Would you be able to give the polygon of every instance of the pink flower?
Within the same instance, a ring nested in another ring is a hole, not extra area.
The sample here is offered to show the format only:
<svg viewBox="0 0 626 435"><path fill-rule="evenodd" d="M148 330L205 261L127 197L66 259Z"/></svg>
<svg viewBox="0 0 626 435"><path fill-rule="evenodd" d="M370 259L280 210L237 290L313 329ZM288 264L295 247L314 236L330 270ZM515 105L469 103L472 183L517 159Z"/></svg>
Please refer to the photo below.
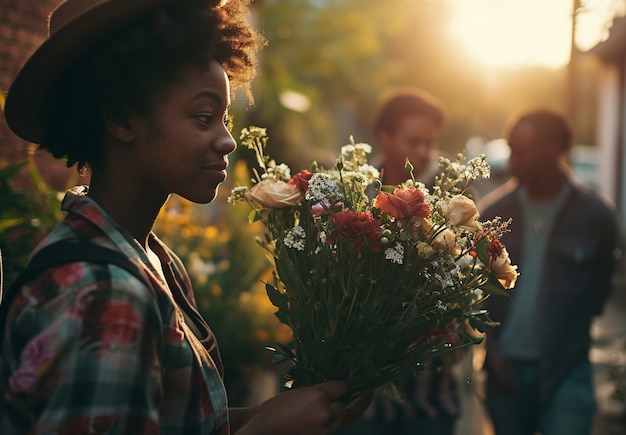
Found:
<svg viewBox="0 0 626 435"><path fill-rule="evenodd" d="M331 206L330 202L326 197L319 202L312 205L311 208L312 213L317 216L321 216L332 212L336 212L342 209L344 204L342 202L338 202Z"/></svg>
<svg viewBox="0 0 626 435"><path fill-rule="evenodd" d="M319 216L326 214L330 206L330 201L329 203L328 199L324 198L321 202L311 205L311 209L314 215Z"/></svg>
<svg viewBox="0 0 626 435"><path fill-rule="evenodd" d="M26 345L21 355L20 364L9 380L9 386L12 391L16 393L25 393L30 394L34 393L38 385L40 376L49 364L52 359L54 354L50 345L51 341L49 335L45 332L37 336Z"/></svg>
<svg viewBox="0 0 626 435"><path fill-rule="evenodd" d="M375 199L374 206L389 214L396 219L400 219L412 217L423 218L429 216L430 212L429 206L425 202L425 198L423 192L412 186L405 189L396 188L392 194L381 191Z"/></svg>

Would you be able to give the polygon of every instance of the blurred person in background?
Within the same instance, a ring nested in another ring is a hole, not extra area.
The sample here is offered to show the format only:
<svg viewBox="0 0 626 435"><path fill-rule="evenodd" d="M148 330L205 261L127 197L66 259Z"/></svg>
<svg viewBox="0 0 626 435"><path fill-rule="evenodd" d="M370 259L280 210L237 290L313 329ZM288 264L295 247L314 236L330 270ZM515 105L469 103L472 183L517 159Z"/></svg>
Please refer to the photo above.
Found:
<svg viewBox="0 0 626 435"><path fill-rule="evenodd" d="M502 324L487 331L485 368L487 372L487 407L497 435L533 435L538 431L543 435L590 435L593 426L595 406L592 370L589 358L591 320L601 313L612 287L612 278L618 255L618 225L614 208L591 191L576 184L565 162L572 143L572 130L562 115L547 110L526 111L507 124L506 135L511 151L509 166L512 179L483 198L479 205L483 219L512 218L511 231L501 238L513 262L519 266L520 276L509 298L488 298L486 305L492 319Z"/></svg>
<svg viewBox="0 0 626 435"><path fill-rule="evenodd" d="M436 147L440 135L447 122L447 110L441 101L426 91L416 88L402 88L392 92L384 98L378 110L374 123L374 133L376 141L375 154L372 164L381 171L381 181L387 185L398 185L411 177L406 168L406 159L408 158L413 167L413 173L416 180L424 183L429 189L433 187L435 177L439 172L438 158L440 154Z"/></svg>
<svg viewBox="0 0 626 435"><path fill-rule="evenodd" d="M441 154L437 149L438 139L447 121L447 110L440 100L424 90L416 88L400 88L392 92L382 100L374 122L374 131L376 142L372 164L381 171L381 181L386 185L397 185L411 179L406 167L407 157L411 163L416 181L424 183L430 191L434 186L435 176L439 174L439 158ZM456 380L451 369L461 356L458 351L428 362L425 369L401 384L400 397L394 397L394 391L381 388L374 393L372 403L360 420L341 434L394 434L453 435L460 407Z"/></svg>

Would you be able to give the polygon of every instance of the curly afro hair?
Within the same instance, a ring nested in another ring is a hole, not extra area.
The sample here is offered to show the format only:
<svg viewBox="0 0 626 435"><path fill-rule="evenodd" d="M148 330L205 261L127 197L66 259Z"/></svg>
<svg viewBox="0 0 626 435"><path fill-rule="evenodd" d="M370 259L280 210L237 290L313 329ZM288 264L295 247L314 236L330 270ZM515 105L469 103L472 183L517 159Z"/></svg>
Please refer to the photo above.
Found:
<svg viewBox="0 0 626 435"><path fill-rule="evenodd" d="M67 167L77 164L79 171L88 166L97 166L101 158L106 129L104 121L104 113L120 116L129 111L148 115L158 93L180 79L188 67L206 67L212 59L221 64L228 76L233 90L242 88L251 104L250 84L256 72L256 54L265 41L248 23L248 0L189 0L155 10L108 36L75 61L55 84L44 100L40 116L43 129L41 148L50 152L54 157L67 159Z"/></svg>

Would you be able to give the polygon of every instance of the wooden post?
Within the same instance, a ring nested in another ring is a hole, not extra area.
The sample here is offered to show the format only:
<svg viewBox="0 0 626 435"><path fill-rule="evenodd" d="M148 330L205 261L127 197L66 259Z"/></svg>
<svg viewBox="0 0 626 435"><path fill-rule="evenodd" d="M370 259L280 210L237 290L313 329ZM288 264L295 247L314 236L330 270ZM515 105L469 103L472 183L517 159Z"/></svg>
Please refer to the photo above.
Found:
<svg viewBox="0 0 626 435"><path fill-rule="evenodd" d="M581 7L581 0L572 0L571 24L570 45L570 58L567 67L567 86L565 100L565 113L570 123L574 126L575 124L577 113L577 86L578 82L577 77L578 57L579 51L576 45L575 37L576 33L576 19Z"/></svg>

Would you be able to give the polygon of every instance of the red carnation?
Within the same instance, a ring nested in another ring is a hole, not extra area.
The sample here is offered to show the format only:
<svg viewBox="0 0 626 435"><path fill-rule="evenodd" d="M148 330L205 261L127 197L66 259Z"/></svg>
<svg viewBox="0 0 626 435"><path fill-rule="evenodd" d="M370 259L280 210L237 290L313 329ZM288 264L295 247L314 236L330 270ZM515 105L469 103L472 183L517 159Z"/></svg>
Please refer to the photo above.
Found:
<svg viewBox="0 0 626 435"><path fill-rule="evenodd" d="M372 216L371 212L358 212L345 210L329 216L329 220L334 224L340 238L353 244L354 249L358 250L365 241L373 252L377 252L381 250L380 241L382 234L379 221ZM336 239L331 236L328 242L332 243Z"/></svg>

